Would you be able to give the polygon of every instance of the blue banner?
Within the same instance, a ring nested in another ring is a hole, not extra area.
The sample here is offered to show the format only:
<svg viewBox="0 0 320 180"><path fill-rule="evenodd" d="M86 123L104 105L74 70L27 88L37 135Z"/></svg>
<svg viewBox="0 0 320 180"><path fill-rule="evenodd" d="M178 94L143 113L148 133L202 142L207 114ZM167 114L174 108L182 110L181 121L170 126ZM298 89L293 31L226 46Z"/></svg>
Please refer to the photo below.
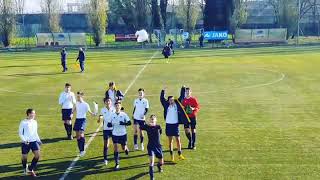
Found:
<svg viewBox="0 0 320 180"><path fill-rule="evenodd" d="M228 31L207 31L205 32L204 33L204 39L207 40L227 40L228 38Z"/></svg>

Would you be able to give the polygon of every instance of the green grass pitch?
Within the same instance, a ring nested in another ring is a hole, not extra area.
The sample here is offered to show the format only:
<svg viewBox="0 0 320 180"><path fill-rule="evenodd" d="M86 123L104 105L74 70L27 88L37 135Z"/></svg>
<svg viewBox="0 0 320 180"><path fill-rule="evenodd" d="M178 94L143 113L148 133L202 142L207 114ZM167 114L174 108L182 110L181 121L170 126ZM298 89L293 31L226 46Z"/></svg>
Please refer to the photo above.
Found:
<svg viewBox="0 0 320 180"><path fill-rule="evenodd" d="M153 55L154 57L133 84L126 95L124 102L125 111L131 116L133 99L137 96L137 88L144 87L151 106L149 113L157 114L159 123L164 129L163 110L159 101L159 94L163 86L168 86L168 95L178 95L180 87L184 84L193 88L193 95L198 98L201 108L198 118L197 150L182 150L187 160L164 164L164 172L155 174L155 179L303 179L320 179L320 95L319 74L320 64L320 47L282 47L239 49L191 50L176 50L176 54L167 63L156 50L95 50L87 51L86 73L80 74L74 66L76 52L70 52L68 57L70 71L66 74L61 73L59 52L38 52L0 53L0 178L12 179L17 178L24 179L20 162L20 140L18 136L18 125L24 117L26 108L32 107L36 109L40 137L44 143L41 148L42 155L37 171L40 179L60 179L78 152L76 141L65 140L65 131L60 116L60 108L58 104L58 97L66 82L73 84L73 91L81 90L85 92L87 102L98 101L101 108L103 96L109 81L114 80L120 90L125 90ZM80 158L66 179L148 179L148 157L146 152L132 151L127 158L122 152L120 163L121 170L117 172L111 171L115 163L111 160L107 168L103 163L102 148L103 146L101 130L90 145L85 156ZM95 118L89 117L85 137L87 142L98 126ZM133 149L133 127L128 127L128 148ZM168 149L167 138L162 134L162 142L164 150ZM187 140L181 126L182 144L185 149ZM165 160L169 161L169 153L165 151ZM109 153L113 159L112 147Z"/></svg>

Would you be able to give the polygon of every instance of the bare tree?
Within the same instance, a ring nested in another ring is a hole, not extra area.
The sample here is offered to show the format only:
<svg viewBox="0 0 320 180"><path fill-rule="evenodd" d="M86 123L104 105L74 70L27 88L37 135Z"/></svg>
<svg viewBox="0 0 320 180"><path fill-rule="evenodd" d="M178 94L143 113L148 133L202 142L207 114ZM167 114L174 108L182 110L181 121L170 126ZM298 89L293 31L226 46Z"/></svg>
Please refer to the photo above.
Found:
<svg viewBox="0 0 320 180"><path fill-rule="evenodd" d="M287 38L289 38L289 34L295 34L297 26L298 20L298 19L302 16L298 17L298 11L297 0L268 0L269 6L270 4L273 9L275 18L275 25L276 23L279 27L286 28L287 28L288 32L287 34ZM301 2L304 1L306 0L301 0Z"/></svg>
<svg viewBox="0 0 320 180"><path fill-rule="evenodd" d="M247 21L248 13L247 11L246 0L233 0L234 10L230 20L230 24L232 33L233 40L234 42L234 34L236 29L238 28Z"/></svg>
<svg viewBox="0 0 320 180"><path fill-rule="evenodd" d="M0 0L0 39L1 39L4 46L7 47L9 46L14 35L15 27L15 16L16 14L14 1L10 0Z"/></svg>
<svg viewBox="0 0 320 180"><path fill-rule="evenodd" d="M47 30L51 33L61 32L60 22L61 10L61 5L60 0L42 0L41 4L42 12L46 15L46 19L44 23L46 27Z"/></svg>
<svg viewBox="0 0 320 180"><path fill-rule="evenodd" d="M200 11L199 8L199 1L197 0L179 0L178 15L180 20L183 24L185 29L190 32L195 29L195 25L198 19Z"/></svg>
<svg viewBox="0 0 320 180"><path fill-rule="evenodd" d="M16 10L17 14L24 14L25 6L25 0L15 0Z"/></svg>
<svg viewBox="0 0 320 180"><path fill-rule="evenodd" d="M168 0L160 0L160 11L162 19L163 27L166 31L167 23L167 12Z"/></svg>
<svg viewBox="0 0 320 180"><path fill-rule="evenodd" d="M146 29L148 25L147 18L146 19L147 15L147 0L137 0L136 3L135 7L136 9L136 22L137 20L136 24L137 24L136 26L138 30L140 30L144 28L145 29Z"/></svg>
<svg viewBox="0 0 320 180"><path fill-rule="evenodd" d="M90 0L88 10L88 14L90 23L92 27L93 35L93 39L97 47L98 46L99 46L104 39L106 31L107 21L107 1L105 0Z"/></svg>
<svg viewBox="0 0 320 180"><path fill-rule="evenodd" d="M152 23L152 28L155 29L162 29L162 25L160 12L159 3L158 5L158 0L151 0L151 11L152 21L151 25Z"/></svg>

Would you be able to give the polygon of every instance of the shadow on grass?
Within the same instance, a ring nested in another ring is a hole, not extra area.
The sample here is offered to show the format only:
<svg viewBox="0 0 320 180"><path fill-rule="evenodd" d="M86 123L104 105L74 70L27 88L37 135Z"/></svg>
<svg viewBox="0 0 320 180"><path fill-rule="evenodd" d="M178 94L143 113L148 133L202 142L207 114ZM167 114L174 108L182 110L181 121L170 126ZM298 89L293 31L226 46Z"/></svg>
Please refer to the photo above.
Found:
<svg viewBox="0 0 320 180"><path fill-rule="evenodd" d="M58 137L56 138L51 138L41 139L41 140L43 144L47 144L54 143L62 141L71 141L66 138L68 137ZM14 143L0 144L0 150L3 149L7 149L21 147L21 142L12 142ZM87 137L89 137L95 133L96 132L89 132L84 135ZM104 135L98 134L96 135L98 136L102 136ZM99 133L103 132L101 131L97 132ZM74 140L76 141L76 139L74 136Z"/></svg>
<svg viewBox="0 0 320 180"><path fill-rule="evenodd" d="M22 68L33 67L37 67L42 66L40 67L47 66L55 66L55 64L42 64L40 65L14 65L4 66L0 66L0 70L1 69L7 68L5 69L10 68Z"/></svg>
<svg viewBox="0 0 320 180"><path fill-rule="evenodd" d="M77 163L73 168L70 173L66 179L81 179L89 175L102 174L110 173L114 172L114 168L111 164L109 167L105 167L102 156L99 156L88 159L80 159ZM37 169L38 175L37 173L39 179L58 179L63 176L66 170L69 166L71 162L70 160L66 160L58 162L54 162L61 159L69 159L75 157L62 157L64 158L51 159L40 161ZM145 163L128 166L121 166L121 162L122 160L147 156L146 154L140 154L132 156L128 156L120 155L120 167L119 171L126 171L136 169L141 169L142 172L126 179L130 180L137 179L142 177L148 175L148 169L149 163ZM33 178L22 174L22 168L20 163L15 163L17 164L12 164L0 166L1 173L13 173L17 174L13 176L8 176L1 179L35 179ZM166 161L164 166L175 165L177 164L169 161ZM114 162L114 158L109 158L109 162Z"/></svg>
<svg viewBox="0 0 320 180"><path fill-rule="evenodd" d="M26 77L41 76L52 76L66 74L75 74L80 72L52 72L50 73L26 73L10 74L5 76L16 77Z"/></svg>
<svg viewBox="0 0 320 180"><path fill-rule="evenodd" d="M1 149L5 149L14 148L21 147L21 142L17 143L16 142L14 143L0 144L0 151ZM59 138L43 139L42 138L42 143L45 144L54 143L64 140L66 140L66 138L64 137L59 137Z"/></svg>

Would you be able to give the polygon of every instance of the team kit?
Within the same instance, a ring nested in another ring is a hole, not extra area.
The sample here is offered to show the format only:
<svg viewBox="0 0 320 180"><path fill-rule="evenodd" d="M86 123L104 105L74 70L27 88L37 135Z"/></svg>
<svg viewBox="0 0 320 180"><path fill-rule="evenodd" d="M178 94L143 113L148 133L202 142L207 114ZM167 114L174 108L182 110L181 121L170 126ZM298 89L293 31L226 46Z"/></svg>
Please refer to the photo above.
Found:
<svg viewBox="0 0 320 180"><path fill-rule="evenodd" d="M100 112L92 112L89 105L85 100L84 92L79 92L75 93L71 91L72 85L66 82L64 91L59 95L59 104L61 107L61 114L67 137L67 139L72 140L74 130L80 157L85 156L85 134L87 119L87 114L97 118L97 123L103 123L103 139L104 143L103 150L103 163L108 166L108 157L110 144L113 144L113 153L115 165L114 170L116 171L120 170L120 147L128 157L129 151L127 144L128 137L127 132L127 127L133 125L134 132L133 136L134 150L145 151L144 140L144 131L148 137L147 150L149 157L149 171L150 179L154 179L154 171L155 159L159 159L156 165L158 172L163 172L164 159L161 141L162 127L157 124L158 117L155 114L147 115L149 110L149 104L148 100L145 96L145 90L142 88L138 89L138 96L133 103L132 121L122 106L122 102L124 98L124 94L116 88L115 82L110 82L103 98L104 107L100 108ZM160 95L160 101L163 108L163 114L165 122L165 134L168 138L168 145L171 161L175 161L173 149L173 141L175 140L177 147L178 155L178 159L184 160L185 158L182 153L182 147L180 138L179 125L183 124L186 136L188 139L188 149L196 149L196 134L197 114L200 108L197 98L193 97L191 88L182 86L179 99L172 96L166 97L166 88L162 89ZM36 114L35 110L30 108L26 110L26 119L22 120L19 127L19 135L22 142L21 147L22 156L21 161L25 175L36 177L35 169L40 158L40 147L42 143L38 134L38 127L36 119L35 121ZM27 157L31 150L34 156L29 166L27 162ZM74 124L71 123L74 115L76 116Z"/></svg>

